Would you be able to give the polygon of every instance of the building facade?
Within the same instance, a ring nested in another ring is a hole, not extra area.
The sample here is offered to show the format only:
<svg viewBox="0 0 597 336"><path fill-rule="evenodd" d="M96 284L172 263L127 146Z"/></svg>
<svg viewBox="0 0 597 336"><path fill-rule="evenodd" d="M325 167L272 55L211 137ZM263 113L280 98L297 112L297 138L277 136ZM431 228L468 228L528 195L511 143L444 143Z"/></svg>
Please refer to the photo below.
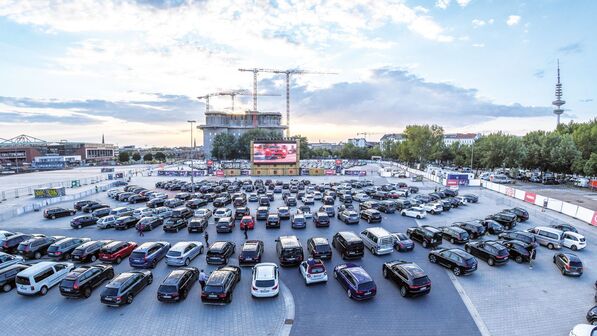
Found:
<svg viewBox="0 0 597 336"><path fill-rule="evenodd" d="M381 137L380 142L380 147L381 151L388 150L391 145L396 142L402 142L406 140L405 136L403 134L395 133L388 133L390 134L385 134Z"/></svg>
<svg viewBox="0 0 597 336"><path fill-rule="evenodd" d="M213 141L218 134L224 133L239 137L251 130L256 129L260 129L277 132L282 136L287 127L281 124L282 116L280 112L260 112L248 111L245 113L232 113L213 111L205 112L206 118L206 123L197 127L203 131L203 148L205 159L212 159Z"/></svg>
<svg viewBox="0 0 597 336"><path fill-rule="evenodd" d="M481 134L475 133L456 133L454 134L445 134L443 139L444 143L446 146L450 146L454 143L458 142L463 145L470 145L474 144L474 142L480 138Z"/></svg>

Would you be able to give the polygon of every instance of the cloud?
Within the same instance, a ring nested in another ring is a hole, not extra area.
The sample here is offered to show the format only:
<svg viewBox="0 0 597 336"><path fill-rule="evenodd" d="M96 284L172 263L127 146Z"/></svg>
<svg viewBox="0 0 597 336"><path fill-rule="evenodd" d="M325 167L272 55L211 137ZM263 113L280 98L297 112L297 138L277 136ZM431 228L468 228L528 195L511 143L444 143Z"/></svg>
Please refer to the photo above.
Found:
<svg viewBox="0 0 597 336"><path fill-rule="evenodd" d="M476 43L471 45L474 47L481 48L485 47L485 44L483 43Z"/></svg>
<svg viewBox="0 0 597 336"><path fill-rule="evenodd" d="M592 102L595 100L591 98L585 98L587 99L582 99L578 101L584 103Z"/></svg>
<svg viewBox="0 0 597 336"><path fill-rule="evenodd" d="M581 53L584 51L584 47L582 43L580 42L576 42L561 47L557 49L557 51L563 54L574 54Z"/></svg>
<svg viewBox="0 0 597 336"><path fill-rule="evenodd" d="M449 5L450 4L450 0L437 0L435 4L435 6L442 9L446 9Z"/></svg>
<svg viewBox="0 0 597 336"><path fill-rule="evenodd" d="M465 7L472 1L470 0L456 0L459 6L461 7Z"/></svg>
<svg viewBox="0 0 597 336"><path fill-rule="evenodd" d="M476 28L482 27L486 25L490 25L494 23L494 19L485 20L479 19L473 19L472 22L473 27Z"/></svg>
<svg viewBox="0 0 597 336"><path fill-rule="evenodd" d="M507 20L506 23L508 26L513 26L518 25L521 20L521 16L515 15L510 15Z"/></svg>
<svg viewBox="0 0 597 336"><path fill-rule="evenodd" d="M539 78L544 78L545 75L545 71L541 69L536 71L533 74L534 77Z"/></svg>

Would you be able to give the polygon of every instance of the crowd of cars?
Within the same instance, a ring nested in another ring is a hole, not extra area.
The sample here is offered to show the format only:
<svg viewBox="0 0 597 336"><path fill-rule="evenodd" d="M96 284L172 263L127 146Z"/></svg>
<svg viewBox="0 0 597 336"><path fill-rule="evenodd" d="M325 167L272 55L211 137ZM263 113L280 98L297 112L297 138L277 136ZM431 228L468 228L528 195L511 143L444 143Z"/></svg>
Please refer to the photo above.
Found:
<svg viewBox="0 0 597 336"><path fill-rule="evenodd" d="M210 221L214 223L219 238L234 230L253 230L260 221L267 228L279 228L283 221L289 221L292 228L299 230L309 225L330 227L330 218L336 217L348 226L335 233L330 241L324 237L310 237L304 246L295 235L281 236L274 242L278 263L262 262L266 242L259 240L246 240L238 249L235 242L219 239L208 246L197 240L182 241L172 245L164 241L147 242L140 245L132 241L92 240L88 238L50 236L0 231L0 288L5 291L15 288L20 295L44 295L52 287L58 285L62 295L69 297L89 297L94 289L102 285L101 302L116 306L131 303L136 295L153 281L152 269L163 259L167 265L175 267L163 281L156 295L158 300L166 302L184 300L198 277L198 269L189 265L196 258L204 254L208 264L221 266L211 274L200 294L204 303L231 303L234 290L241 277L240 267L252 266L251 294L256 297L277 296L280 290L278 266L297 267L306 285L328 281L328 270L324 261L331 259L334 252L347 261L330 270L350 299L361 300L375 297L378 288L368 272L353 261L362 258L366 250L375 255L413 251L416 242L429 249L428 258L430 263L446 267L459 277L477 270L479 259L491 266L504 265L511 259L518 263L533 262L539 245L559 251L553 256L553 264L565 276L582 276L583 267L580 257L563 249L578 251L586 246L585 238L571 225L566 224L517 230L516 225L529 219L529 213L523 208L506 209L479 219L453 223L445 226L417 225L404 232L391 232L380 226L371 226L359 232L349 231L350 225L365 221L372 224L382 222L382 213L413 217L418 220L478 202L478 197L472 194L458 195L456 190L447 189L420 195L418 188L401 183L376 186L370 181L358 180L312 185L309 180L273 181L230 180L190 182L174 180L158 182L155 191L132 185L108 191L108 197L127 204L114 208L100 202L88 200L75 202L73 209L51 208L44 210L44 217L50 220L65 216L76 216L70 221L73 229L94 225L99 229L127 230L134 227L140 231L150 231L161 227L166 233L186 230L190 233L203 233ZM380 266L384 277L397 283L401 296L427 295L431 290L431 280L418 264L404 260L393 260ZM119 264L127 259L132 270L116 275L111 264ZM277 193L285 204L275 209L269 208ZM247 203L258 203L257 210L252 213ZM52 258L32 265L29 260ZM178 192L172 197L158 189ZM229 265L232 258L238 258L238 266ZM133 203L145 203L145 207L133 208ZM446 241L455 246L442 245Z"/></svg>

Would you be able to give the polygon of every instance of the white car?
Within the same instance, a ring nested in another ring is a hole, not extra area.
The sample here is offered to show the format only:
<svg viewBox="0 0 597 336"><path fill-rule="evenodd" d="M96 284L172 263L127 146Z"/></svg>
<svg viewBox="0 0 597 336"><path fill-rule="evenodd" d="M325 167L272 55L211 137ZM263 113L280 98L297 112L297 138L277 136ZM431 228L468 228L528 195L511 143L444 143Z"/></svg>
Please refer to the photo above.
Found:
<svg viewBox="0 0 597 336"><path fill-rule="evenodd" d="M109 191L108 189L107 195L109 198L113 198L115 197L117 193L122 192L124 191L120 189L110 189Z"/></svg>
<svg viewBox="0 0 597 336"><path fill-rule="evenodd" d="M584 236L580 234L573 232L568 231L563 233L562 245L575 251L580 250L586 247L586 240Z"/></svg>
<svg viewBox="0 0 597 336"><path fill-rule="evenodd" d="M109 215L98 219L98 220L96 224L98 229L103 229L114 228L116 221L118 217L113 215Z"/></svg>
<svg viewBox="0 0 597 336"><path fill-rule="evenodd" d="M164 220L171 217L172 215L172 209L164 206L160 207L158 207L153 210L153 215L158 217Z"/></svg>
<svg viewBox="0 0 597 336"><path fill-rule="evenodd" d="M234 220L233 214L231 209L227 208L218 208L213 214L213 215L215 222L218 222L220 218L230 217Z"/></svg>
<svg viewBox="0 0 597 336"><path fill-rule="evenodd" d="M443 210L443 208L441 204L437 203L428 203L424 204L421 204L420 207L424 209L426 211L432 214L437 214L442 212Z"/></svg>
<svg viewBox="0 0 597 336"><path fill-rule="evenodd" d="M462 205L468 205L468 200L463 196L457 196L453 198L457 199L460 203Z"/></svg>
<svg viewBox="0 0 597 336"><path fill-rule="evenodd" d="M16 234L8 231L0 230L0 243L1 243L8 238Z"/></svg>
<svg viewBox="0 0 597 336"><path fill-rule="evenodd" d="M279 295L279 277L278 266L273 263L260 263L253 266L252 277L251 295L254 297L273 297Z"/></svg>
<svg viewBox="0 0 597 336"><path fill-rule="evenodd" d="M401 215L404 216L412 217L414 218L421 219L426 217L426 212L423 208L416 206L418 207L413 207L401 210Z"/></svg>
<svg viewBox="0 0 597 336"><path fill-rule="evenodd" d="M58 262L42 261L18 273L15 278L17 293L23 295L34 295L38 294L44 296L50 288L60 283L61 281L74 267L73 263L63 262Z"/></svg>
<svg viewBox="0 0 597 336"><path fill-rule="evenodd" d="M307 195L302 198L302 200L303 204L307 205L312 204L314 204L315 199L314 198L314 197L310 195Z"/></svg>
<svg viewBox="0 0 597 336"><path fill-rule="evenodd" d="M321 201L323 197L323 195L319 192L315 192L313 195L314 200Z"/></svg>
<svg viewBox="0 0 597 336"><path fill-rule="evenodd" d="M212 210L204 208L202 208L194 211L194 216L197 217L204 217L207 219L209 219L212 215L213 214Z"/></svg>
<svg viewBox="0 0 597 336"><path fill-rule="evenodd" d="M154 192L156 193L152 193L151 198L152 199L168 199L169 196L167 194L159 192Z"/></svg>
<svg viewBox="0 0 597 336"><path fill-rule="evenodd" d="M135 209L132 216L136 218L136 219L140 219L144 217L148 217L153 215L154 214L154 210L146 207L140 207L142 208Z"/></svg>
<svg viewBox="0 0 597 336"><path fill-rule="evenodd" d="M313 218L313 215L311 211L305 211L299 208L296 212L296 215L304 215L302 216L306 219Z"/></svg>
<svg viewBox="0 0 597 336"><path fill-rule="evenodd" d="M204 249L203 243L196 241L188 241L184 242L179 242L170 248L166 255L166 264L170 266L188 266L193 259L203 253Z"/></svg>
<svg viewBox="0 0 597 336"><path fill-rule="evenodd" d="M578 324L570 331L569 336L596 336L597 334L597 326L586 324Z"/></svg>
<svg viewBox="0 0 597 336"><path fill-rule="evenodd" d="M304 261L299 265L299 269L304 279L307 286L314 283L323 282L327 282L328 278L325 266L323 262L319 259L314 259L310 258L306 261Z"/></svg>
<svg viewBox="0 0 597 336"><path fill-rule="evenodd" d="M370 200L370 196L364 193L358 193L354 195L353 199L358 202L363 202L368 201Z"/></svg>

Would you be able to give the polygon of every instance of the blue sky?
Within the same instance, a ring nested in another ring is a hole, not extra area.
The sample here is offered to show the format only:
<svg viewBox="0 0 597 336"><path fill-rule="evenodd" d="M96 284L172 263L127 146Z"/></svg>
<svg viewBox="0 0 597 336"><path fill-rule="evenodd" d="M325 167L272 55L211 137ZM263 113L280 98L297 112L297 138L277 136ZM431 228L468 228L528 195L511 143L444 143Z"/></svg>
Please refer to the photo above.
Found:
<svg viewBox="0 0 597 336"><path fill-rule="evenodd" d="M298 68L339 73L335 75L308 75L292 78L292 133L307 135L311 141L337 141L356 136L356 132L370 132L372 141L385 132L399 132L410 123L438 123L447 131L488 132L501 130L515 134L555 127L555 117L551 114L557 58L561 63L566 113L562 120L586 121L597 116L595 85L597 51L593 34L597 29L592 13L597 12L596 1L543 0L539 1L480 0L386 1L377 0L333 1L147 1L46 1L0 0L0 137L7 138L23 133L50 140L60 139L97 141L104 132L109 141L120 144L155 145L183 145L188 141L187 119L204 120L205 104L193 97L220 90L251 89L251 74L236 71L239 67ZM281 97L259 98L260 110L285 112L283 78L260 73L260 92L281 93ZM228 108L229 97L211 99L212 109ZM237 112L251 106L249 96L237 100Z"/></svg>

